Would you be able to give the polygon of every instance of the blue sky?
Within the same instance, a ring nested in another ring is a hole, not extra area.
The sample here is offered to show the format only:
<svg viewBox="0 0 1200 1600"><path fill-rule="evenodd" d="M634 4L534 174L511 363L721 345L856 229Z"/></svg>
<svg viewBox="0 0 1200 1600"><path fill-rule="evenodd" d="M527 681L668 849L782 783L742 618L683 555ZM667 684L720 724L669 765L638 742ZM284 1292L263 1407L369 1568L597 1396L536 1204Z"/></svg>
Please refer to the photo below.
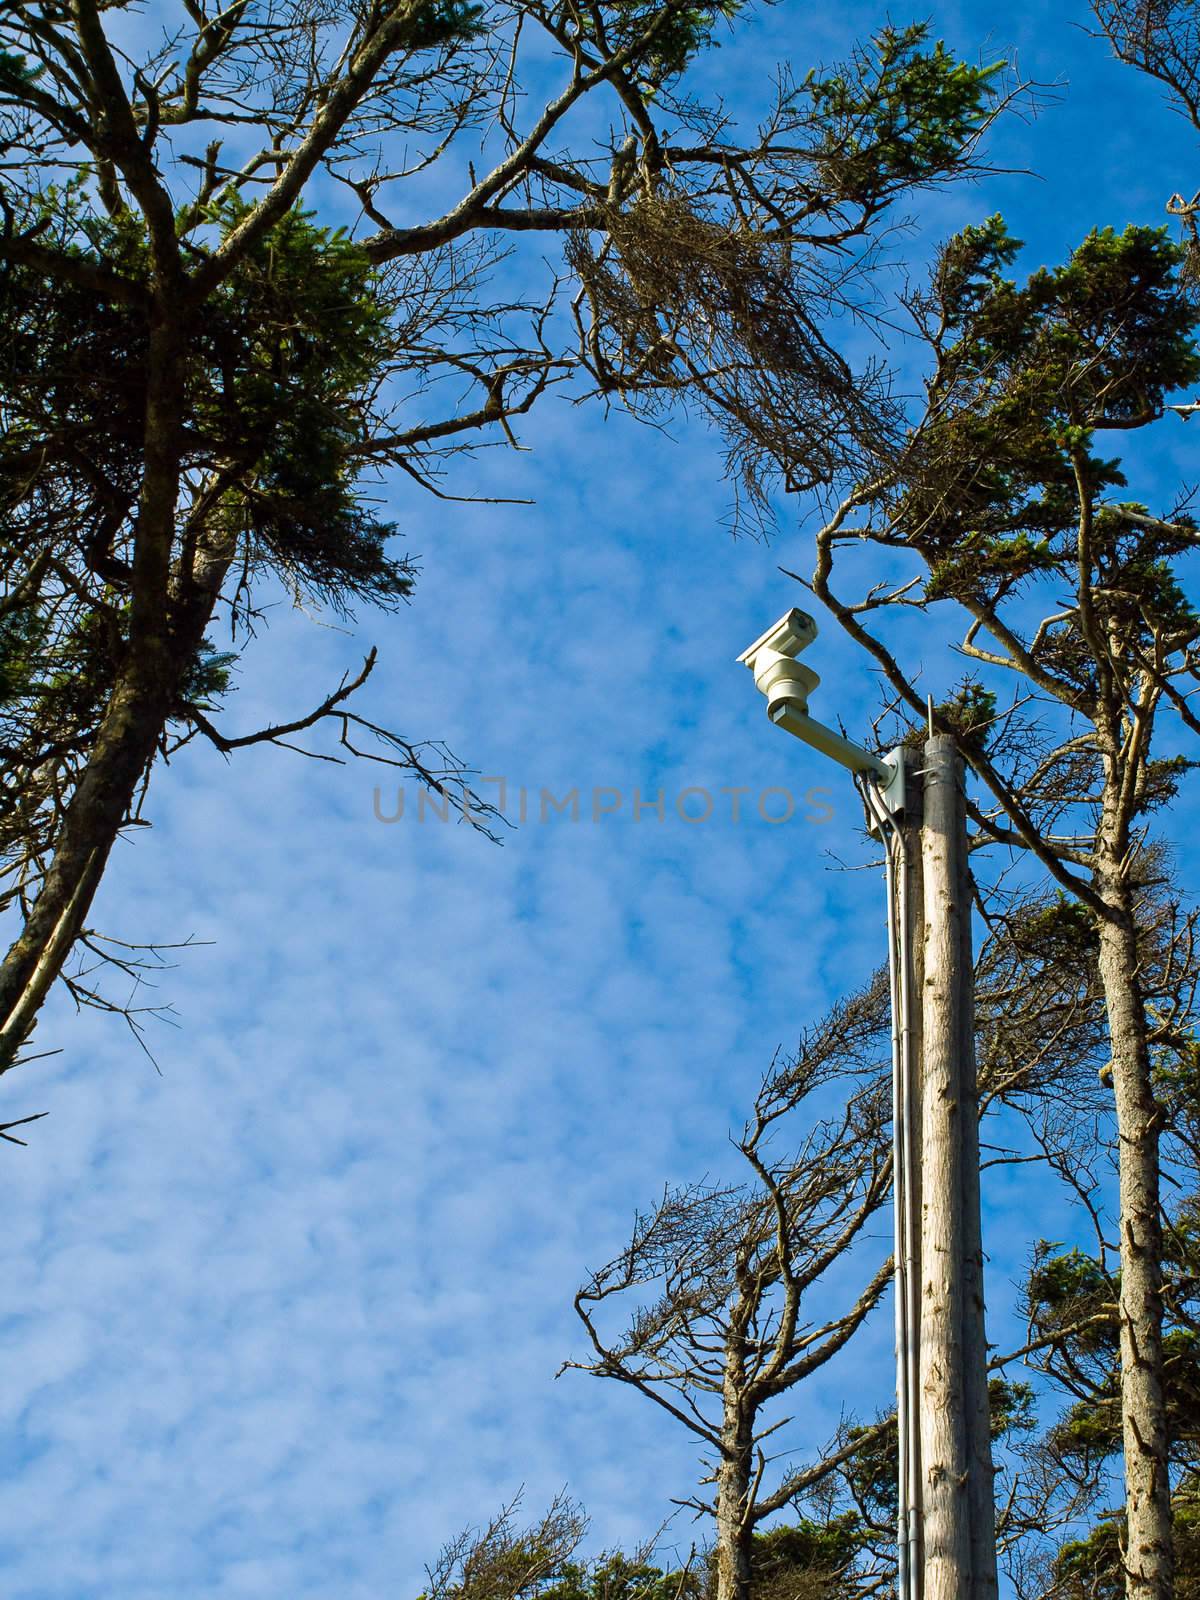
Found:
<svg viewBox="0 0 1200 1600"><path fill-rule="evenodd" d="M837 867L867 861L853 790L815 756L770 729L737 652L798 595L776 567L809 565L804 532L788 506L773 545L730 540L718 444L694 426L660 434L551 399L522 432L530 453L489 457L471 484L534 499L533 506L448 506L397 486L394 512L424 570L412 608L344 630L280 610L240 677L229 720L246 728L307 707L372 643L382 660L359 709L416 737L443 738L479 771L533 791L581 789L585 820L532 820L494 847L468 829L414 818L375 820L395 809L395 781L360 765L334 769L266 749L227 762L196 746L159 774L145 829L118 848L93 921L124 939L198 940L158 982L180 1025L150 1029L161 1077L117 1024L58 1005L42 1022L38 1041L63 1053L5 1080L6 1115L48 1110L25 1151L6 1149L0 1545L12 1600L278 1596L412 1599L441 1542L524 1488L531 1514L565 1483L592 1513L592 1548L649 1535L697 1477L692 1443L636 1396L556 1368L582 1346L569 1301L580 1280L619 1248L633 1210L670 1182L729 1171L728 1140L773 1052L884 958L879 875ZM1196 143L1153 91L1083 34L1083 6L959 4L933 10L935 31L974 56L1016 48L1024 74L1071 81L1034 123L1008 123L990 144L997 164L1038 170L931 200L913 246L1003 207L1034 264L1057 259L1094 223L1158 222L1169 190L1195 187ZM749 18L703 72L743 100L778 56L829 61L885 16L882 8L788 3ZM846 1359L800 1399L790 1439L799 1452L819 1445L847 1404L868 1413L890 1393L890 1311L885 1307ZM991 1299L1000 1323L1029 1240L1063 1221L1002 1173L988 1189ZM829 628L813 652L826 712L861 728L876 695L868 669ZM713 818L687 824L672 803L689 786L714 792ZM790 823L762 821L755 801L770 786L798 797ZM1193 438L1182 424L1159 464L1186 477ZM666 792L666 819L628 815L633 789ZM594 787L620 791L617 815L586 821ZM831 793L826 822L801 797L814 785ZM738 825L722 786L749 788Z"/></svg>

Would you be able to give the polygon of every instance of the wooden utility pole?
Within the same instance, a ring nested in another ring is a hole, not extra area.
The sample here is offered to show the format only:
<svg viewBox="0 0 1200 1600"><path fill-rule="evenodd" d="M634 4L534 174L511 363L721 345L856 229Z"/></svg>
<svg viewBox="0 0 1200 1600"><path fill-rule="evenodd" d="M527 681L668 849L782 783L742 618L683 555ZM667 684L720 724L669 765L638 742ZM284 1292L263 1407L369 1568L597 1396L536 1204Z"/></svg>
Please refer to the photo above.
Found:
<svg viewBox="0 0 1200 1600"><path fill-rule="evenodd" d="M921 1008L924 968L923 874L921 852L921 778L913 751L899 750L895 756L904 766L902 805L891 817L889 916L893 923L891 961L896 1042L893 1083L896 1298L897 1412L899 1443L898 1600L922 1600L924 1571L920 1413L921 1234L922 1198L921 1147L923 1122L921 1104L922 1015Z"/></svg>
<svg viewBox="0 0 1200 1600"><path fill-rule="evenodd" d="M892 985L898 1474L898 1600L997 1600L995 1528L983 1290L977 1086L974 1044L973 965L963 763L950 737L929 735L919 768L910 749L896 750L886 761L810 717L807 702L819 679L795 660L817 636L816 622L793 608L742 653L774 723L854 772L868 813L868 827L885 843L888 881L889 965Z"/></svg>
<svg viewBox="0 0 1200 1600"><path fill-rule="evenodd" d="M950 737L938 735L925 742L923 766L923 815L920 835L923 969L920 990L920 1187L919 1436L923 1558L923 1600L995 1600L997 1593L994 1510L984 1309L979 1176L978 1101L975 1063L970 881L967 864L963 764Z"/></svg>

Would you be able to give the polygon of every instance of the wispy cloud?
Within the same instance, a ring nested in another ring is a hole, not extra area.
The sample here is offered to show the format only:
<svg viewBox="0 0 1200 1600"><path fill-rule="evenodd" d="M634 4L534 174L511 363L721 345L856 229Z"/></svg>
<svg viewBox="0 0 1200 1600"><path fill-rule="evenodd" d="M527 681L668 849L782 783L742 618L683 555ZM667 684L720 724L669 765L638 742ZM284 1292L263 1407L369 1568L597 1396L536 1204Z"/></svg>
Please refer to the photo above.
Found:
<svg viewBox="0 0 1200 1600"><path fill-rule="evenodd" d="M527 432L533 456L492 458L486 484L536 496L536 508L450 508L405 496L397 513L426 569L413 607L395 620L364 619L355 641L280 611L229 707L241 728L320 696L361 644L382 647L369 709L414 737L442 737L482 772L548 788L829 787L835 803L828 825L611 820L525 826L496 848L461 826L375 821L371 790L389 777L253 749L229 764L195 747L159 776L149 830L119 851L95 921L124 939L210 939L161 976L153 997L177 1005L182 1029L150 1028L162 1078L116 1024L56 1011L39 1033L66 1053L5 1081L12 1114L49 1108L27 1151L5 1150L3 1365L7 1415L0 1458L0 1547L13 1600L157 1600L164 1596L414 1597L439 1543L525 1485L532 1505L566 1482L592 1510L597 1543L634 1543L695 1483L692 1448L632 1395L555 1369L579 1344L569 1300L583 1274L619 1247L632 1209L669 1180L728 1169L727 1125L739 1119L771 1052L883 958L878 875L835 871L830 855L865 862L850 785L769 727L736 652L798 594L775 564L805 566L803 535L788 533L777 548L728 541L714 441L683 427L678 443L553 405ZM1037 157L1058 164L1051 186L1008 187L1048 250L1069 246L1064 149L1092 125L1087 73L1106 71L1057 9L1030 3L1008 12L1007 31L1035 56L1079 63L1081 83ZM861 1411L888 1402L890 1335L885 1309L858 1350L801 1406L794 1439L815 1447L851 1397ZM874 703L866 666L828 629L817 649L824 707L856 726ZM771 43L795 31L795 6L752 23L753 50L725 49L705 70L757 76ZM1103 176L1113 203L1145 181L1138 145L1122 136ZM1001 1313L1020 1261L1006 1252L1028 1218L995 1237L993 1303ZM1165 127L1152 100L1122 78L1123 117ZM949 18L961 45L984 31L986 7L970 4ZM997 1178L995 1200L1020 1213L1025 1197ZM978 194L946 203L977 216L988 202ZM839 27L875 19L860 6Z"/></svg>

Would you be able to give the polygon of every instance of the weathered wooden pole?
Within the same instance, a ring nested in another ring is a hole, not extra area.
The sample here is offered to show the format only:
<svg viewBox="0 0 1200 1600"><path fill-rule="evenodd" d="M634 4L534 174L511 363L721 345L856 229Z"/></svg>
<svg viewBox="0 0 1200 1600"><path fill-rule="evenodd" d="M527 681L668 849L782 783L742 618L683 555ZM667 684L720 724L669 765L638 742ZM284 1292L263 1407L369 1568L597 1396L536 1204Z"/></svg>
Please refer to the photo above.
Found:
<svg viewBox="0 0 1200 1600"><path fill-rule="evenodd" d="M900 1044L894 1092L894 1114L896 1129L895 1180L897 1282L897 1375L901 1505L899 1600L923 1600L924 1568L920 1407L922 1151L922 996L924 968L923 872L921 850L921 782L913 752L898 753L906 768L902 814L894 819L898 847L894 869L895 912L899 926L898 979L893 996Z"/></svg>
<svg viewBox="0 0 1200 1600"><path fill-rule="evenodd" d="M997 1600L996 1561L983 1290L970 884L968 869L963 765L951 738L930 735L918 771L903 749L884 760L810 717L807 702L819 679L795 660L817 636L815 620L793 608L737 658L752 670L772 722L854 772L867 807L869 826L886 845L893 1016L897 1414L899 1445L898 1600Z"/></svg>
<svg viewBox="0 0 1200 1600"><path fill-rule="evenodd" d="M979 1179L978 1109L975 1059L970 887L967 864L963 765L951 738L934 735L925 744L921 840L924 968L921 987L921 1165L920 1446L925 1600L995 1600L997 1592L993 1488L988 1399Z"/></svg>

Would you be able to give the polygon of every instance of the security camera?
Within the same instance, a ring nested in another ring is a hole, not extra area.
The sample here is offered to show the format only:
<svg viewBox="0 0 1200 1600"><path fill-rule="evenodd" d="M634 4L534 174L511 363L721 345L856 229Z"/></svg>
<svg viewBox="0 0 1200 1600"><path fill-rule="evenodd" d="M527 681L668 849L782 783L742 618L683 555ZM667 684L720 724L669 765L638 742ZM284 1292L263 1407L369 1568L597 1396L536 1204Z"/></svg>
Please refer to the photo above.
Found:
<svg viewBox="0 0 1200 1600"><path fill-rule="evenodd" d="M904 767L900 755L895 752L886 760L857 745L838 732L815 721L808 713L808 699L820 682L817 674L793 659L815 641L818 629L812 616L792 608L736 659L751 669L756 686L766 699L768 716L773 723L855 773L873 773L884 781L883 797L889 811L896 812L903 807Z"/></svg>
<svg viewBox="0 0 1200 1600"><path fill-rule="evenodd" d="M815 641L818 630L815 620L806 613L793 608L767 630L737 658L738 662L747 664L753 670L754 658L760 651L767 649L784 656L795 657Z"/></svg>
<svg viewBox="0 0 1200 1600"><path fill-rule="evenodd" d="M769 715L776 721L778 711L785 707L806 714L809 696L821 681L816 673L795 661L794 657L809 646L817 636L817 624L808 614L793 608L737 658L753 672L756 686L767 699Z"/></svg>

